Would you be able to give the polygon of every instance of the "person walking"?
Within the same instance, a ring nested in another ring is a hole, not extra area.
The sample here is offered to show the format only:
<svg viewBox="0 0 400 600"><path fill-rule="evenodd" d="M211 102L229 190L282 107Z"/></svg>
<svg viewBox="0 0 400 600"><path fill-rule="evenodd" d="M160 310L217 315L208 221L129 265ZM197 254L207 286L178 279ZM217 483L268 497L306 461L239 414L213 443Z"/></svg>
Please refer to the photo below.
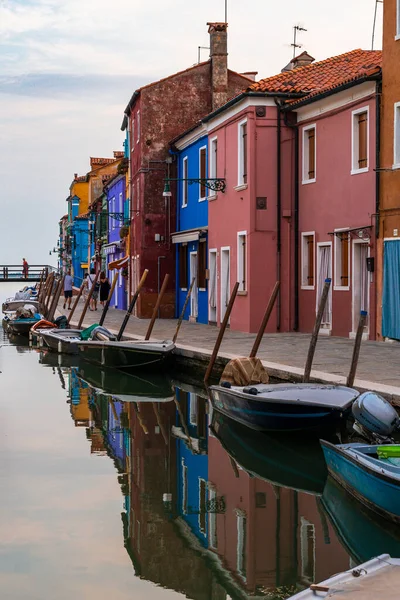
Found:
<svg viewBox="0 0 400 600"><path fill-rule="evenodd" d="M29 267L28 263L24 257L23 259L23 266L22 264L23 275L24 279L28 279L28 275Z"/></svg>
<svg viewBox="0 0 400 600"><path fill-rule="evenodd" d="M97 303L99 291L100 286L99 283L94 284L96 273L95 268L92 268L89 275L88 276L88 288L89 292L91 290L93 285L95 286L93 290L90 302L90 310L93 311L97 311Z"/></svg>
<svg viewBox="0 0 400 600"><path fill-rule="evenodd" d="M89 274L87 272L84 274L83 285L83 301L86 302L88 296L89 290L88 282L89 284L88 278Z"/></svg>
<svg viewBox="0 0 400 600"><path fill-rule="evenodd" d="M100 302L103 307L104 307L104 303L107 301L108 297L111 287L109 280L106 276L105 272L103 270L100 275Z"/></svg>
<svg viewBox="0 0 400 600"><path fill-rule="evenodd" d="M67 302L68 304L68 310L71 310L71 303L73 291L73 279L71 275L71 270L69 269L65 277L64 282L64 303L63 308L65 309L66 307Z"/></svg>

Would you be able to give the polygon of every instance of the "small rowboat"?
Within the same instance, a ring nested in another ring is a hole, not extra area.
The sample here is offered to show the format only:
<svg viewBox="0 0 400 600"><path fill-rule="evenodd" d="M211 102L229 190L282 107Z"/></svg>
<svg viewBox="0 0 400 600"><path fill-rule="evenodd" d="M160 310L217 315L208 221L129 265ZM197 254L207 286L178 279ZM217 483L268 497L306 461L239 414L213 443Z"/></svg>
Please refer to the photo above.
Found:
<svg viewBox="0 0 400 600"><path fill-rule="evenodd" d="M102 366L112 367L128 371L140 367L141 369L150 368L165 363L170 358L175 347L174 343L170 341L166 341L160 342L140 340L128 341L79 341L78 346L80 355L86 360L95 364Z"/></svg>
<svg viewBox="0 0 400 600"><path fill-rule="evenodd" d="M340 386L306 383L308 384L259 384L249 387L222 385L211 386L210 391L212 404L215 409L235 420L253 429L261 431L289 431L316 428L332 425L345 414L349 411L354 400L359 396L359 392L351 388Z"/></svg>

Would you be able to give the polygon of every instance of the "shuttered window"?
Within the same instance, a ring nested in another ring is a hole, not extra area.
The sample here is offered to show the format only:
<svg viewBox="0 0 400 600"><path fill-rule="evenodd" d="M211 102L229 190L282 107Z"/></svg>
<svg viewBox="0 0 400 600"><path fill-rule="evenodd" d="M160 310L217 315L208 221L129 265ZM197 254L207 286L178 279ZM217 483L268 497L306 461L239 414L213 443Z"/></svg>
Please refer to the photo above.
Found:
<svg viewBox="0 0 400 600"><path fill-rule="evenodd" d="M207 254L207 245L205 241L200 241L199 245L198 254L198 267L197 284L199 289L206 289L206 284Z"/></svg>
<svg viewBox="0 0 400 600"><path fill-rule="evenodd" d="M179 247L179 285L181 289L187 289L188 285L188 261L187 244L180 244Z"/></svg>
<svg viewBox="0 0 400 600"><path fill-rule="evenodd" d="M207 505L206 507L207 499L207 485L205 480L199 478L199 528L203 535L206 531Z"/></svg>
<svg viewBox="0 0 400 600"><path fill-rule="evenodd" d="M314 287L314 234L302 234L302 287Z"/></svg>
<svg viewBox="0 0 400 600"><path fill-rule="evenodd" d="M308 132L308 179L315 179L315 129L309 129Z"/></svg>
<svg viewBox="0 0 400 600"><path fill-rule="evenodd" d="M368 112L364 112L358 115L358 168L365 168L368 166L367 161L367 136L368 116Z"/></svg>
<svg viewBox="0 0 400 600"><path fill-rule="evenodd" d="M200 179L204 181L207 177L206 166L206 148L201 148L200 151L200 158L199 156L200 164ZM203 182L200 185L200 199L202 199L206 198L206 187Z"/></svg>
<svg viewBox="0 0 400 600"><path fill-rule="evenodd" d="M248 133L247 121L244 121L238 124L238 186L246 185L248 182Z"/></svg>
<svg viewBox="0 0 400 600"><path fill-rule="evenodd" d="M246 232L239 232L238 235L238 257L237 268L238 274L237 274L239 285L239 291L244 292L247 290L247 271L246 267L247 259L247 236Z"/></svg>
<svg viewBox="0 0 400 600"><path fill-rule="evenodd" d="M303 183L310 183L316 181L316 127L314 124L313 126L309 126L303 129L303 178L302 176Z"/></svg>
<svg viewBox="0 0 400 600"><path fill-rule="evenodd" d="M341 250L341 273L340 280L342 286L349 286L349 235L347 234L342 235L340 240Z"/></svg>
<svg viewBox="0 0 400 600"><path fill-rule="evenodd" d="M243 183L246 184L247 182L247 124L246 122L243 126L242 130L243 142Z"/></svg>
<svg viewBox="0 0 400 600"><path fill-rule="evenodd" d="M188 176L188 159L186 156L183 160L183 168L182 195L182 207L186 207L188 202L188 180L187 182Z"/></svg>

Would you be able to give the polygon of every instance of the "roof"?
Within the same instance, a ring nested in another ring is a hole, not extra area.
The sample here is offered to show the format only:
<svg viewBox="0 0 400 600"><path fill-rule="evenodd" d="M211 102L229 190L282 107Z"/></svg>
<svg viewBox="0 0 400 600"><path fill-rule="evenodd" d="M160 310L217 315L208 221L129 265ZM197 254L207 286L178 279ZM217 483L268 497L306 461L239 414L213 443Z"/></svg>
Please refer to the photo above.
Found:
<svg viewBox="0 0 400 600"><path fill-rule="evenodd" d="M256 82L247 88L247 92L290 93L295 93L307 95L315 95L351 82L379 73L382 65L382 52L357 49L346 53L317 62L312 63Z"/></svg>
<svg viewBox="0 0 400 600"><path fill-rule="evenodd" d="M82 176L75 177L72 183L77 183L86 182L86 177L88 176L84 175Z"/></svg>
<svg viewBox="0 0 400 600"><path fill-rule="evenodd" d="M82 214L76 216L75 219L75 220L88 219L89 217L89 212Z"/></svg>

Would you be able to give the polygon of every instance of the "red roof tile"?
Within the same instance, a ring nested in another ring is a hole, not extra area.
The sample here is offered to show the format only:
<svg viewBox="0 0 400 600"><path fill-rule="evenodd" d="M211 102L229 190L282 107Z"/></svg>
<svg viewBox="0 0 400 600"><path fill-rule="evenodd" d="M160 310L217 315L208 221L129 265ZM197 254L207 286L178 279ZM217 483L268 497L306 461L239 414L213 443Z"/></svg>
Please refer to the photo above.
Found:
<svg viewBox="0 0 400 600"><path fill-rule="evenodd" d="M256 82L247 88L247 92L263 92L314 95L337 87L344 84L379 72L382 64L382 52L357 49L347 53L309 64Z"/></svg>

